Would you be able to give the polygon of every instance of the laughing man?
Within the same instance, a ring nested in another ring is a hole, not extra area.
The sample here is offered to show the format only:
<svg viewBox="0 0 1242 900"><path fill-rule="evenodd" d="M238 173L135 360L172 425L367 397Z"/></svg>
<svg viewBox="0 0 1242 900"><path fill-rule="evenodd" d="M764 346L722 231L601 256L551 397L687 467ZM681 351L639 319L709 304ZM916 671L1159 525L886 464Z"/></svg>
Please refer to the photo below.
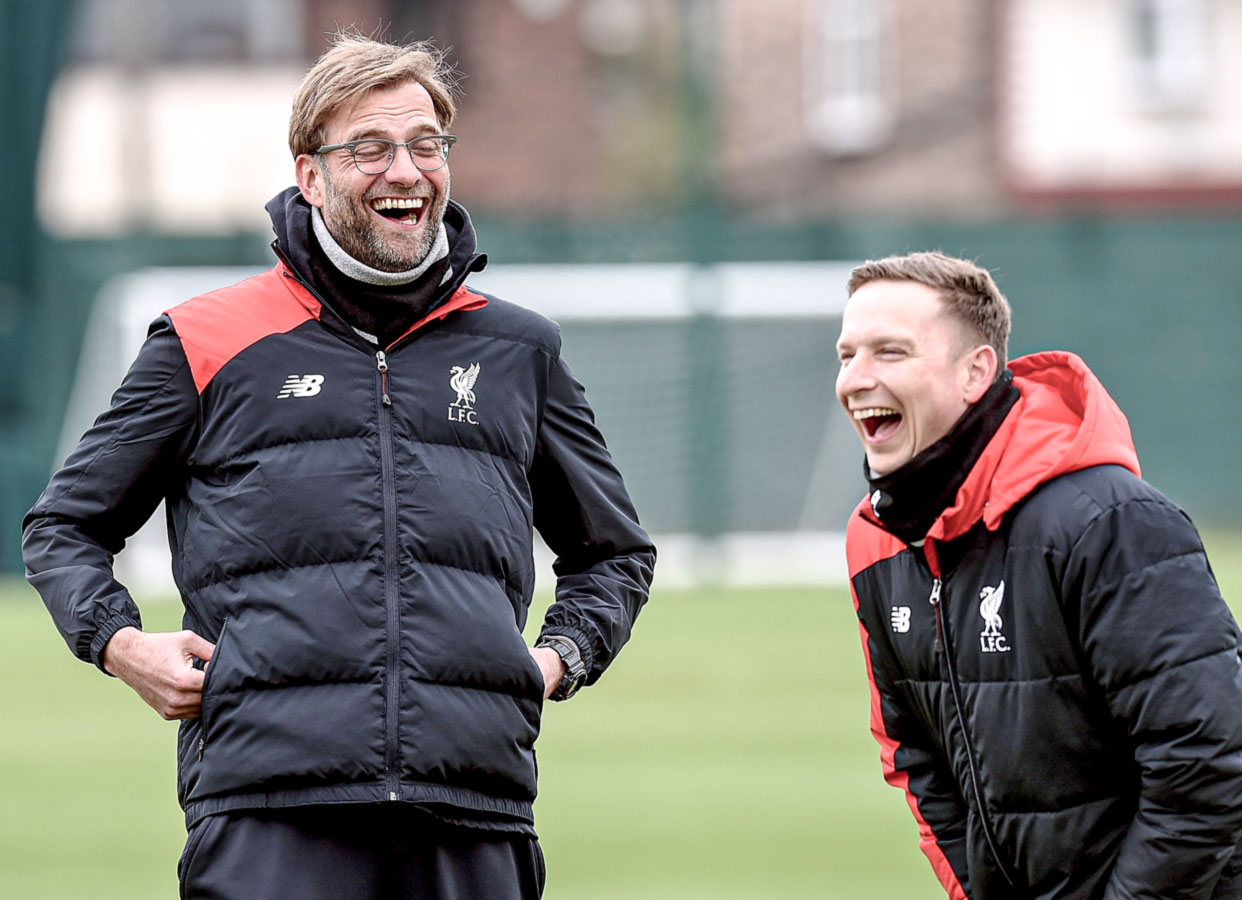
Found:
<svg viewBox="0 0 1242 900"><path fill-rule="evenodd" d="M442 58L425 45L398 46L343 34L308 72L294 99L289 135L297 184L269 202L278 262L266 273L175 306L159 319L117 394L27 516L23 543L28 572L73 652L129 685L164 718L180 720L178 790L190 833L179 869L183 897L245 900L371 898L531 900L541 894L545 869L531 819L536 786L535 744L545 699L564 699L597 679L622 647L647 596L655 557L578 384L563 360L554 323L464 284L484 263L467 212L449 198L454 100ZM112 556L164 500L175 575L186 613L180 633L148 633L127 590L112 578ZM557 557L557 595L533 649L521 637L534 587L531 534L536 527Z"/></svg>
<svg viewBox="0 0 1242 900"><path fill-rule="evenodd" d="M1143 480L1126 418L1082 360L1063 351L1040 353L1006 362L1010 308L988 273L968 262L930 252L867 262L852 272L839 342L836 392L864 447L869 492L847 524L847 556L872 693L871 720L887 782L903 790L919 827L920 845L949 897L1102 900L1242 898L1242 674L1239 629L1220 595L1195 528L1185 514Z"/></svg>

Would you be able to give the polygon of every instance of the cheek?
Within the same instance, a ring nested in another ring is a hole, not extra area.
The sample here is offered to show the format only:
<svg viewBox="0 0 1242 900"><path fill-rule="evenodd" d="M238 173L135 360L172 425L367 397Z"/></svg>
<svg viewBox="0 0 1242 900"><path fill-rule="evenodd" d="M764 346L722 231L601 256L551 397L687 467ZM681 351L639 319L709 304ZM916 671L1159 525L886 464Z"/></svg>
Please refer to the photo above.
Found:
<svg viewBox="0 0 1242 900"><path fill-rule="evenodd" d="M922 417L925 430L932 435L931 439L936 440L948 433L965 411L966 405L955 390L950 389L936 392L927 396L924 407L925 413Z"/></svg>

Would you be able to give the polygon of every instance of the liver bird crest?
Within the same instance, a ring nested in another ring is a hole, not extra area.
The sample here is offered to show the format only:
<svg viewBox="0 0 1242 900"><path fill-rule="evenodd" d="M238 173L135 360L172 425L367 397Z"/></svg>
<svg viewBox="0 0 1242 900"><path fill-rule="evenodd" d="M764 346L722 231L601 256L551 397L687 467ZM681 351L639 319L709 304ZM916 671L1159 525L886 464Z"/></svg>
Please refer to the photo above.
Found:
<svg viewBox="0 0 1242 900"><path fill-rule="evenodd" d="M450 406L471 409L476 400L473 388L477 380L480 370L480 363L474 362L467 369L456 365L451 367L450 385L457 394L457 398Z"/></svg>
<svg viewBox="0 0 1242 900"><path fill-rule="evenodd" d="M1003 579L997 587L987 586L980 591L980 615L985 619L985 628L981 635L985 636L995 636L1000 635L1003 624L1003 619L998 613L1004 597L1005 584Z"/></svg>

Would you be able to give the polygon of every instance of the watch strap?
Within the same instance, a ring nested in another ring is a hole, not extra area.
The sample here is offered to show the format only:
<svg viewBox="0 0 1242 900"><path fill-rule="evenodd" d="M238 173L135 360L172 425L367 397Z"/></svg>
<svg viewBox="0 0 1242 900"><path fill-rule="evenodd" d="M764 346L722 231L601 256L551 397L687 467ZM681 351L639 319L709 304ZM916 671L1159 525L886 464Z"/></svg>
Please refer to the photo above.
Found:
<svg viewBox="0 0 1242 900"><path fill-rule="evenodd" d="M535 646L550 648L557 652L566 668L566 672L549 698L554 701L566 700L573 696L584 684L588 672L578 644L572 639L562 634L553 634L540 637Z"/></svg>

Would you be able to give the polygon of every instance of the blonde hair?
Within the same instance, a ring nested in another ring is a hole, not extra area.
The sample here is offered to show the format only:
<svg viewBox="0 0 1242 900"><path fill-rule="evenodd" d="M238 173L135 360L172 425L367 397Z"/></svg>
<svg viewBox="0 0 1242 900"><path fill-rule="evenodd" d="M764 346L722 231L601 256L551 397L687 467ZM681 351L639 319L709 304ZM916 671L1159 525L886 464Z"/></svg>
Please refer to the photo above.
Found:
<svg viewBox="0 0 1242 900"><path fill-rule="evenodd" d="M998 358L998 378L1007 364L1007 350L1011 324L1011 309L989 272L971 262L932 251L928 251L867 261L852 270L848 283L849 296L868 282L884 280L917 282L936 290L946 304L949 314L995 350Z"/></svg>
<svg viewBox="0 0 1242 900"><path fill-rule="evenodd" d="M294 95L289 126L289 146L294 157L312 152L324 143L324 130L327 122L341 107L374 90L389 88L412 82L422 85L431 97L440 128L448 130L456 114L455 100L456 78L443 53L428 42L392 44L373 39L353 30L337 32L328 48L305 75Z"/></svg>

